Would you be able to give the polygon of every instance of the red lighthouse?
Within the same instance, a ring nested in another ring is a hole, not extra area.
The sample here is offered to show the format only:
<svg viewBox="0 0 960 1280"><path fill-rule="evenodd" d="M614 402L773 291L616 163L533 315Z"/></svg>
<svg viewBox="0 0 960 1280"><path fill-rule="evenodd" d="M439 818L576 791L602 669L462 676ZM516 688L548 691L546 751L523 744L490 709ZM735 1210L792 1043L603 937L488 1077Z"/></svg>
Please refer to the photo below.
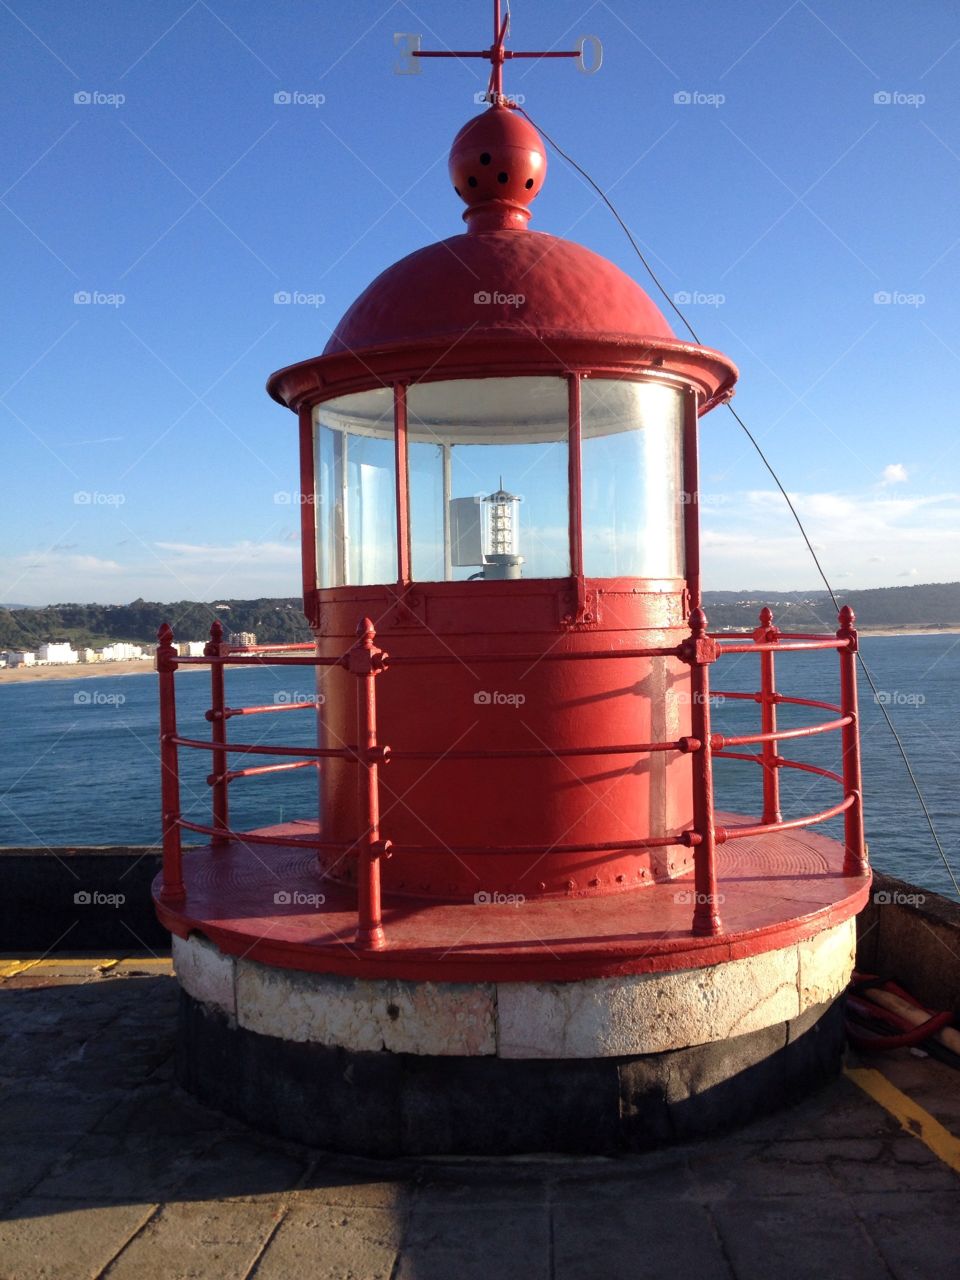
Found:
<svg viewBox="0 0 960 1280"><path fill-rule="evenodd" d="M160 635L165 870L157 885L158 913L172 931L184 1002L182 1067L185 1083L220 1105L286 1133L350 1151L395 1152L632 1148L733 1120L836 1069L841 1041L837 1001L852 968L853 918L869 888L862 833L853 618L846 613L835 636L783 635L766 610L753 634L711 637L701 605L697 459L699 420L731 395L737 371L723 354L677 339L659 310L634 280L588 249L527 227L548 166L539 133L501 94L506 30L496 14L489 107L457 133L450 155L450 181L465 205L466 232L416 251L382 273L348 309L322 354L274 373L269 392L299 416L304 608L316 641L303 652L230 651L216 630L204 659L177 659L169 630ZM277 708L232 708L223 689L229 667L266 661L317 669L319 737L315 749L256 746L226 733L233 717ZM229 827L228 788L248 774L295 768L317 769L319 807L292 824L240 833ZM729 652L757 656L754 731L728 737L710 722L713 667ZM805 649L836 650L841 671L836 704L778 693L774 657ZM179 735L174 704L175 668L193 662L212 668L211 741ZM757 813L743 817L715 811L712 767L717 754L758 766ZM190 823L178 812L178 749L210 751L214 820ZM815 812L783 818L777 781L783 768L803 769L840 790ZM787 755L780 744L835 729L840 749L835 771ZM822 717L800 728L777 729L778 705L803 705ZM843 843L810 832L812 825L843 814ZM209 846L182 852L181 831L205 832ZM267 767L246 762L257 754L282 758Z"/></svg>

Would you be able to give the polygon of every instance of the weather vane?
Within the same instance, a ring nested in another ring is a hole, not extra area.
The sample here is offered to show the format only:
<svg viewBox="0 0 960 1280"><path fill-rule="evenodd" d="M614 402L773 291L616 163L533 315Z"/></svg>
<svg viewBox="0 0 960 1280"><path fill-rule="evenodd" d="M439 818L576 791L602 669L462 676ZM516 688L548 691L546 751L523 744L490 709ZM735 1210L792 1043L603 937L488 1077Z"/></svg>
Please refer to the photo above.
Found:
<svg viewBox="0 0 960 1280"><path fill-rule="evenodd" d="M420 46L422 36L409 33L395 33L394 42L401 50L405 62L396 66L397 74L418 74L421 68L411 60L425 58L485 59L491 63L491 73L486 93L480 98L493 104L511 106L511 101L503 92L503 64L509 59L578 58L580 71L591 74L599 70L602 60L602 46L597 36L582 36L575 50L518 51L506 48L505 41L510 28L510 9L508 0L506 16L501 16L501 0L493 0L493 42L490 48L482 50L423 50ZM589 62L586 53L588 47L592 50Z"/></svg>

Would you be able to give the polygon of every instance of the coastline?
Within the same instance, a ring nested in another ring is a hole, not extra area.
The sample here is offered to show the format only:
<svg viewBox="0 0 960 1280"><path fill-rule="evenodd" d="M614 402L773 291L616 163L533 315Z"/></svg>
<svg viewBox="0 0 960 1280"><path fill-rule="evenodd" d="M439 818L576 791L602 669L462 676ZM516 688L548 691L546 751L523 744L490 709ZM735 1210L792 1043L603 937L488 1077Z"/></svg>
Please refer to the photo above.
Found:
<svg viewBox="0 0 960 1280"><path fill-rule="evenodd" d="M104 663L91 663L34 667L0 668L0 686L7 684L34 683L49 681L69 681L88 678L112 678L143 674L155 675L154 660L150 658L145 660L132 660ZM951 627L898 629L894 628L864 628L858 631L861 637L877 638L881 637L960 636L960 627ZM206 671L205 667L198 666L193 668L187 667L181 671ZM236 668L240 670L256 668Z"/></svg>

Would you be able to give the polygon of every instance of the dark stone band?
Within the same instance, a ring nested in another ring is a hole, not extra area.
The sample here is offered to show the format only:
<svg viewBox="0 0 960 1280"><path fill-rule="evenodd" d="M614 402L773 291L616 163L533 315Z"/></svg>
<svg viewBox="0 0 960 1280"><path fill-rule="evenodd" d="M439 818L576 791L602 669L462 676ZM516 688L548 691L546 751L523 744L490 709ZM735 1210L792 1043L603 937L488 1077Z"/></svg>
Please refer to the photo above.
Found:
<svg viewBox="0 0 960 1280"><path fill-rule="evenodd" d="M354 1051L282 1040L240 1028L220 1011L209 1008L181 991L177 1058L180 1083L205 1102L264 1131L334 1151L376 1157L439 1155L498 1155L549 1152L604 1154L637 1151L696 1137L737 1125L792 1101L829 1080L839 1071L844 1044L842 999L811 1007L794 1020L723 1041L659 1054L593 1059L503 1059L496 1057L448 1057Z"/></svg>

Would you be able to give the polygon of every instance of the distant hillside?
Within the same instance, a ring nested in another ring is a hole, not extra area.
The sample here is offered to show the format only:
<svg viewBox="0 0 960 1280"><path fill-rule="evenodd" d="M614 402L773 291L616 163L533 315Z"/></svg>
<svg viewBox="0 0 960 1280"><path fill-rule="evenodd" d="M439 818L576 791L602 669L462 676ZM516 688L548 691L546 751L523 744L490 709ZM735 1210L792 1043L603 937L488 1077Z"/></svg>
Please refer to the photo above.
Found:
<svg viewBox="0 0 960 1280"><path fill-rule="evenodd" d="M206 640L213 619L219 618L227 631L255 632L259 643L297 642L311 639L299 598L264 598L253 600L221 599L209 604L187 601L168 603L149 602L139 599L128 605L61 604L42 608L18 609L0 609L0 649L34 649L45 641L69 640L76 646L100 647L114 641L123 641L150 646L155 645L157 630L163 622L170 622L177 638L184 640Z"/></svg>
<svg viewBox="0 0 960 1280"><path fill-rule="evenodd" d="M951 628L960 626L960 582L856 590L836 590L841 604L849 604L855 612L858 627L897 630ZM750 590L738 592L704 592L704 606L712 629L754 627L760 607L767 603L773 611L777 622L786 630L822 629L835 627L835 609L826 591L779 592Z"/></svg>
<svg viewBox="0 0 960 1280"><path fill-rule="evenodd" d="M47 641L69 640L76 646L101 647L116 640L153 646L158 627L169 620L179 640L205 640L214 617L219 617L227 631L253 631L261 644L310 640L300 598L262 598L253 600L222 599L207 604L188 601L161 603L136 600L128 605L62 604L36 608L0 608L0 649L33 649ZM915 628L960 627L960 582L837 592L839 600L854 607L859 627L909 630ZM777 622L786 630L834 629L834 607L825 591L784 592L771 589L704 592L704 604L712 630L754 628L760 608L766 603L773 609Z"/></svg>

